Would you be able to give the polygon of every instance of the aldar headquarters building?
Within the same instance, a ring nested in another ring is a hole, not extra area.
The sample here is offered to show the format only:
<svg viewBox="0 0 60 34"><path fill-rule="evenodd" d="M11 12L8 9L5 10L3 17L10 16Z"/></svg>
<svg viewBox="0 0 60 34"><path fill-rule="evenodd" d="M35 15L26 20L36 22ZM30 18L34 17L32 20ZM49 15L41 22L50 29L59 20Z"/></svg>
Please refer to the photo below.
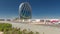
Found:
<svg viewBox="0 0 60 34"><path fill-rule="evenodd" d="M19 18L22 19L31 19L32 17L32 12L30 4L28 2L24 2L20 4L19 9Z"/></svg>

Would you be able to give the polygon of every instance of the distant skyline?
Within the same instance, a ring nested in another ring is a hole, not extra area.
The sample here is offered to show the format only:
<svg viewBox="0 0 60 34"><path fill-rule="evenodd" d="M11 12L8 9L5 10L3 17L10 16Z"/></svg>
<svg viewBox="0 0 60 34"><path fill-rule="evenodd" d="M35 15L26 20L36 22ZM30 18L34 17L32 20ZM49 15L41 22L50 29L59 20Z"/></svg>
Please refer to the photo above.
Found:
<svg viewBox="0 0 60 34"><path fill-rule="evenodd" d="M29 2L32 8L32 19L33 19L37 18L35 19L39 18L37 19L44 18L54 18L52 17L56 18L60 18L60 0L28 0L30 1L26 1ZM0 18L14 18L19 16L19 5L23 2L27 2L25 1L27 0L0 0Z"/></svg>

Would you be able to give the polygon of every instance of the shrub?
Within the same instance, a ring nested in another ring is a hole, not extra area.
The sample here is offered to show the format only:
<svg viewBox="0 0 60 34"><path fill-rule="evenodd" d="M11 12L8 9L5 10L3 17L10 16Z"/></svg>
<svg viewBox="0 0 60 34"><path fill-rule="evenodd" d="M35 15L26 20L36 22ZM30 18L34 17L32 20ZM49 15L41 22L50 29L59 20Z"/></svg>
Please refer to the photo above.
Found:
<svg viewBox="0 0 60 34"><path fill-rule="evenodd" d="M0 23L0 31L3 31L4 33L5 34L33 34L35 33L31 31L27 31L25 28L22 32L20 29L21 28L12 28L12 24L4 23ZM37 31L36 34L39 34Z"/></svg>
<svg viewBox="0 0 60 34"><path fill-rule="evenodd" d="M8 31L10 27L11 28L12 28L12 24L4 23L0 23L0 31L6 31L4 30Z"/></svg>
<svg viewBox="0 0 60 34"><path fill-rule="evenodd" d="M31 30L28 34L34 34Z"/></svg>
<svg viewBox="0 0 60 34"><path fill-rule="evenodd" d="M39 32L36 32L36 34L39 34Z"/></svg>

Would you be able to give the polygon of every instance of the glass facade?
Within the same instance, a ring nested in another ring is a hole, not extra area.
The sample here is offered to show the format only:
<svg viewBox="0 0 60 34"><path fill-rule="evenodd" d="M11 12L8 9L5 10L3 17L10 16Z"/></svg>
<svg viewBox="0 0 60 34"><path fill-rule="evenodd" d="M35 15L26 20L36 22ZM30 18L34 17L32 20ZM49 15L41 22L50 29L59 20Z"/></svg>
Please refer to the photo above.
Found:
<svg viewBox="0 0 60 34"><path fill-rule="evenodd" d="M21 3L20 7L19 8L20 15L20 19L31 19L32 15L31 17L31 5L30 7L29 3L25 2L26 3Z"/></svg>

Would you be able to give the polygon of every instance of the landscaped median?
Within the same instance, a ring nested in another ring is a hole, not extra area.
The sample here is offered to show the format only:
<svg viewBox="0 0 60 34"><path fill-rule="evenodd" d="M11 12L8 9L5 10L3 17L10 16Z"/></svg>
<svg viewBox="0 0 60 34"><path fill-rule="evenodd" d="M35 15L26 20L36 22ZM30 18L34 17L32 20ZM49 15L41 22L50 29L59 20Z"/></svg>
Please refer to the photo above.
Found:
<svg viewBox="0 0 60 34"><path fill-rule="evenodd" d="M0 23L0 31L4 33L2 34L40 34L37 32L35 33L31 31L28 31L25 29L21 31L21 29L20 28L16 29L18 28L12 28L12 24L6 23Z"/></svg>

